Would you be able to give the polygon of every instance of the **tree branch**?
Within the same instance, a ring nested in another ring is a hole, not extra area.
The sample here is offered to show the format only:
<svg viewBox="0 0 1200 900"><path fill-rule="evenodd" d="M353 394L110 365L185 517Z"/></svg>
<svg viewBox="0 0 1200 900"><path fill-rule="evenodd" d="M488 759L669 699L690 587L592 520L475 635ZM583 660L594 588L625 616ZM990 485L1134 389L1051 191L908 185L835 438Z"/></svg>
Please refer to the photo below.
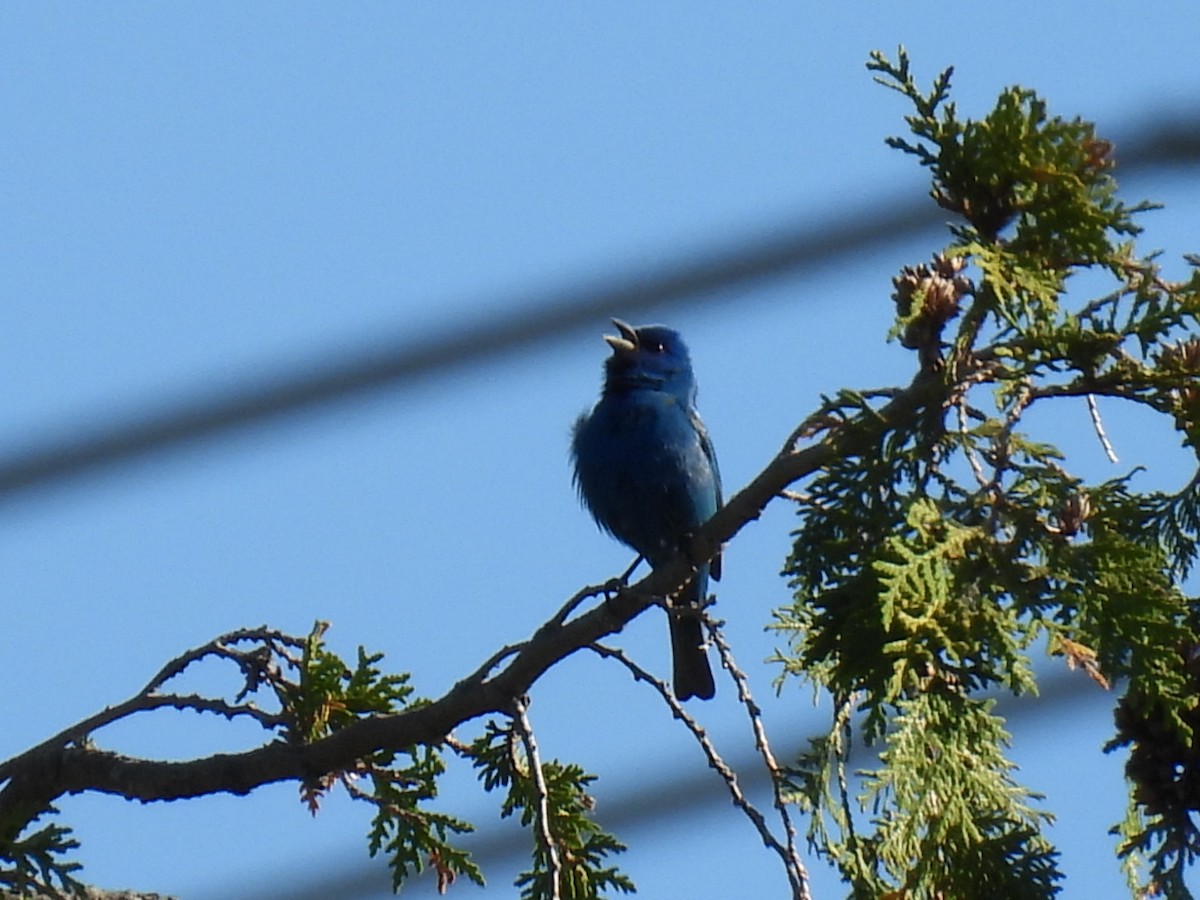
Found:
<svg viewBox="0 0 1200 900"><path fill-rule="evenodd" d="M365 718L310 744L276 741L248 751L175 762L140 759L75 743L94 721L110 721L113 711L107 711L0 765L0 778L8 780L0 794L0 840L28 820L27 811L42 809L64 794L97 791L144 802L190 798L221 792L243 795L263 785L288 780L308 780L352 767L356 761L377 751L420 744L441 744L458 725L488 713L509 714L514 698L523 696L548 669L573 653L619 631L660 597L672 594L692 577L694 564L709 560L788 486L820 469L835 457L871 452L880 435L923 405L940 401L946 388L936 376L924 372L883 406L826 426L822 440L799 451L785 447L757 477L728 501L696 535L690 548L631 587L622 588L582 614L564 622L568 610L590 594L600 594L613 585L584 590L522 644L506 647L435 701L397 714ZM218 640L167 665L146 687L151 690L206 653L220 653Z"/></svg>

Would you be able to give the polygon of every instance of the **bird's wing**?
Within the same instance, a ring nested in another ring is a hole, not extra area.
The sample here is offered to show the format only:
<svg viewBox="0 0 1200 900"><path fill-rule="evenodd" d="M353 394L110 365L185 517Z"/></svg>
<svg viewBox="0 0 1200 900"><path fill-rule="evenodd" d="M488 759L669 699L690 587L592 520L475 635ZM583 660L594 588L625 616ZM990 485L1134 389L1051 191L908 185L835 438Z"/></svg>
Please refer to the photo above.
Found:
<svg viewBox="0 0 1200 900"><path fill-rule="evenodd" d="M721 479L715 451L707 431L697 412L689 407L688 416L699 440L702 451L711 469L716 495L716 508L720 509L723 503ZM721 574L721 556L719 552L710 563L710 576L715 580L720 580Z"/></svg>

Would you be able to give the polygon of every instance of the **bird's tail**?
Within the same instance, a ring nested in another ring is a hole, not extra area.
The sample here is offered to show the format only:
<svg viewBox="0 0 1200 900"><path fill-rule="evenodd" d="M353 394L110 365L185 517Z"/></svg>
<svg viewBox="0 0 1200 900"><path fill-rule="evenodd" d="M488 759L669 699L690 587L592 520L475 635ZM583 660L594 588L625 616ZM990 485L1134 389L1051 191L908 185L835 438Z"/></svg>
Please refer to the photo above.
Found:
<svg viewBox="0 0 1200 900"><path fill-rule="evenodd" d="M710 700L715 694L714 678L707 654L702 625L699 616L669 613L673 658L673 679L674 693L679 702L694 698ZM704 602L707 585L706 573L700 573L676 603L682 608L693 607L699 610Z"/></svg>

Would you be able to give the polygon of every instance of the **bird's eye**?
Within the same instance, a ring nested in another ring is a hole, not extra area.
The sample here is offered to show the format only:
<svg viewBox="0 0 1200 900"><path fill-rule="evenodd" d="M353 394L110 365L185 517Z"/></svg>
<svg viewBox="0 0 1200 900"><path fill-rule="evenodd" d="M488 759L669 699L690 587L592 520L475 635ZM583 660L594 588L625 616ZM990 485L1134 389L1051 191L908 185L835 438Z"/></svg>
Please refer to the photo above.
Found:
<svg viewBox="0 0 1200 900"><path fill-rule="evenodd" d="M647 347L651 352L661 354L666 352L666 345L662 342L657 342L648 345Z"/></svg>

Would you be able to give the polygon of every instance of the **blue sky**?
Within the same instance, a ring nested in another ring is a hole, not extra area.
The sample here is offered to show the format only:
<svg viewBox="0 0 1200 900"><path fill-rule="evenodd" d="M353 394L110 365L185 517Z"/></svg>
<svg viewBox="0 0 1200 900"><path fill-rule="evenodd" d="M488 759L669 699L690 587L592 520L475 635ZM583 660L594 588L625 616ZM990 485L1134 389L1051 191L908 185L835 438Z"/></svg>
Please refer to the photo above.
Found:
<svg viewBox="0 0 1200 900"><path fill-rule="evenodd" d="M1191 3L857 4L476 4L7 4L0 8L0 280L0 456L217 391L260 382L305 361L437 334L508 311L548 290L637 272L703 247L771 232L778 222L870 212L927 190L922 172L882 140L902 130L903 100L872 83L863 65L869 51L907 45L923 83L952 63L960 111L981 116L1006 84L1035 87L1058 113L1092 119L1118 143L1197 109L1200 14ZM348 655L362 642L435 696L502 644L524 637L579 587L619 573L631 554L596 530L572 493L566 456L570 423L596 397L607 324L603 320L490 363L303 414L4 501L1 508L3 758L132 693L167 659L228 629L265 622L301 633L317 618L332 620L331 645ZM662 317L688 337L699 377L702 407L730 490L749 480L824 392L908 381L910 354L881 340L890 322L890 276L941 246L939 233L912 236L848 262L680 306ZM195 898L264 896L334 874L366 872L367 809L335 800L313 821L287 785L254 794L144 807L97 795L64 799L64 820L76 827L90 880ZM531 710L544 754L577 761L598 774L597 804L704 765L698 751L649 694L613 667L580 656L539 682ZM1107 830L1123 813L1119 757L1102 758L1111 696L1014 719L1014 757L1057 814L1068 898L1121 895ZM633 847L622 863L647 897L782 896L784 876L712 779L708 803L621 833ZM771 697L769 612L789 598L779 572L793 520L782 505L746 530L728 552L718 608L761 700ZM1059 406L1045 422L1072 449L1075 472L1102 479L1144 463L1153 485L1179 484L1187 464L1170 429L1116 407L1103 409L1122 464L1106 463L1081 404ZM1146 218L1145 248L1164 248L1169 274L1183 272L1179 253L1200 250L1200 194L1194 172L1131 178L1125 195L1169 204ZM167 715L115 729L100 742L125 752L174 758L250 746L254 732ZM727 684L716 702L698 709L718 742L737 758L750 740ZM805 691L792 686L767 713L782 742L820 724ZM619 642L653 669L666 666L666 626L646 615ZM462 772L447 785L446 807L490 828L496 806ZM520 859L488 868L491 893L507 897ZM835 879L814 862L815 897L842 896Z"/></svg>

